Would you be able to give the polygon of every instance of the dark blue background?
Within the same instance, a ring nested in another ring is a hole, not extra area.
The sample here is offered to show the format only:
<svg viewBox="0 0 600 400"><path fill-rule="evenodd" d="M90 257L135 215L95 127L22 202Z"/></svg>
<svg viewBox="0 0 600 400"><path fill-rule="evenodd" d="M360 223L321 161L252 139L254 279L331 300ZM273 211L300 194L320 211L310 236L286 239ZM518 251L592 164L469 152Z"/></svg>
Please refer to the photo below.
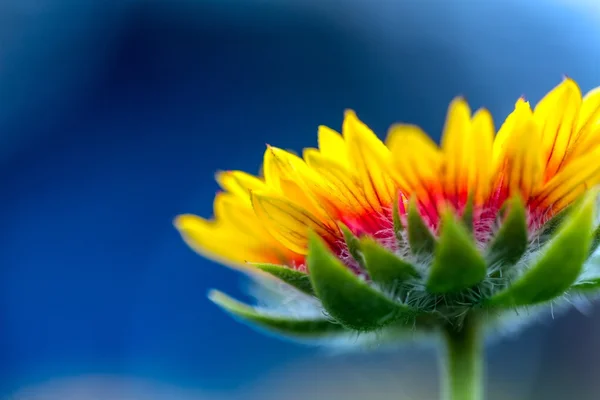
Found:
<svg viewBox="0 0 600 400"><path fill-rule="evenodd" d="M534 102L568 73L586 90L600 83L600 11L539 3L443 1L371 2L291 2L278 6L274 2L210 1L59 1L46 3L6 1L0 5L0 394L41 379L87 373L108 373L141 376L218 391L236 389L297 358L312 359L315 350L265 337L233 321L206 300L207 289L214 287L239 295L240 275L198 257L183 244L171 224L174 215L188 211L209 217L216 189L212 174L219 169L258 170L265 143L298 150L316 144L316 127L322 123L339 129L344 108L352 108L382 136L391 122L417 122L438 138L448 102L457 94L466 95L473 107L489 106L498 124L522 93ZM516 354L510 362L496 355L495 366L508 375L520 352L536 341L546 356L528 386L541 398L558 398L562 386L550 384L557 375L567 386L592 389L597 345L589 337L598 332L594 319L572 314L545 327L534 327L523 339L499 345Z"/></svg>

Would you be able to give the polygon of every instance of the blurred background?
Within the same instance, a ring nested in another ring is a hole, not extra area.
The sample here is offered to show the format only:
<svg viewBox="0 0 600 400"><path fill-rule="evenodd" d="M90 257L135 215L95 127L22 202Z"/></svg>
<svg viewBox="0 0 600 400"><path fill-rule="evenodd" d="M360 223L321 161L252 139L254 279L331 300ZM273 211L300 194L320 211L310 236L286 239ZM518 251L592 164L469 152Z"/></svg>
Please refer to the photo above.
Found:
<svg viewBox="0 0 600 400"><path fill-rule="evenodd" d="M600 83L600 6L590 1L361 0L0 0L0 400L126 400L376 399L435 399L438 391L435 352L424 347L374 354L334 354L261 335L229 318L206 299L207 289L215 287L239 297L244 285L241 275L198 257L183 244L171 224L174 215L187 211L209 217L217 187L212 178L217 169L240 169L257 173L266 143L297 150L315 145L318 124L340 128L344 108L351 108L382 137L391 123L402 121L420 124L438 140L448 103L455 95L465 95L473 107L488 106L499 124L522 94L535 103L566 74L577 80L585 92ZM592 306L553 318L550 314L521 334L500 340L488 350L490 399L598 399L600 391L600 313Z"/></svg>

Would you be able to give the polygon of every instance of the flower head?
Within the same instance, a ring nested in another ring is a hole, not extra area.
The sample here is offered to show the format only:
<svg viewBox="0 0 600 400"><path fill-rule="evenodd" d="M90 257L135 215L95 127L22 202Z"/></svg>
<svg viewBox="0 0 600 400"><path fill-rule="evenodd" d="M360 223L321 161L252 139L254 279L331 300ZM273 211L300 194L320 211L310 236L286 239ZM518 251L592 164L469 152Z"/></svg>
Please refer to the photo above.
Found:
<svg viewBox="0 0 600 400"><path fill-rule="evenodd" d="M583 95L575 82L567 78L550 92L533 108L521 97L496 134L491 114L483 108L473 113L464 99L456 98L450 104L440 147L415 125L393 124L384 143L351 110L345 113L341 134L322 125L318 131L318 148L306 148L301 156L267 145L261 178L238 171L219 172L216 178L223 190L216 195L212 221L192 215L179 215L174 223L188 244L202 254L219 262L282 281L289 290L302 293L300 303L313 305L318 312L313 315L299 315L296 307L279 304L280 314L246 306L216 291L210 297L229 311L261 327L290 336L318 337L357 331L399 332L406 330L435 328L444 324L459 324L468 313L483 313L491 318L527 306L547 303L570 293L600 287L600 271L597 275L585 264L597 243L595 232L596 185L600 184L600 88Z"/></svg>

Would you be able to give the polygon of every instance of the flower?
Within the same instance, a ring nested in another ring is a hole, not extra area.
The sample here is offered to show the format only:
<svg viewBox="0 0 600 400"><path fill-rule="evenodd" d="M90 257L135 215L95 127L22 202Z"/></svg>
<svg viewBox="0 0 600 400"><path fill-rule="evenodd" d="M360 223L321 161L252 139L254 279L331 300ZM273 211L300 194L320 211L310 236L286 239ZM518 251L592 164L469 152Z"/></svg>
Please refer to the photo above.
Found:
<svg viewBox="0 0 600 400"><path fill-rule="evenodd" d="M373 332L394 337L405 331L430 330L447 325L458 326L471 314L484 315L489 321L533 305L546 304L574 293L582 293L600 287L600 270L597 274L589 261L600 237L595 225L596 185L600 184L600 87L583 96L574 80L566 78L533 107L521 97L496 134L491 114L483 108L473 114L464 98L456 98L450 103L440 147L415 125L393 124L384 143L351 111L345 111L341 134L322 125L318 131L318 148L306 148L301 156L267 145L261 178L239 171L219 172L216 178L223 190L215 196L213 220L191 215L179 215L174 223L187 243L202 255L250 273L263 284L284 283L284 293L295 293L293 305L281 299L276 311L245 305L219 292L211 292L211 299L238 317L264 329L297 338L329 337L354 332Z"/></svg>

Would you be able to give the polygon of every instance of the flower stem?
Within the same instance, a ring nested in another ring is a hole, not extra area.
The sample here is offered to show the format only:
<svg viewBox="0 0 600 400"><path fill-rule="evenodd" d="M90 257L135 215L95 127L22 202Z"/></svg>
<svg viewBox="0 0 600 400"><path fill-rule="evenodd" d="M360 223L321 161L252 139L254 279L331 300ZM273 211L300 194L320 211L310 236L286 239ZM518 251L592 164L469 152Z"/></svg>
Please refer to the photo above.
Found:
<svg viewBox="0 0 600 400"><path fill-rule="evenodd" d="M477 316L468 316L461 327L447 326L444 330L444 335L447 353L442 359L442 400L480 400L484 399L483 390L483 358L484 354L479 322Z"/></svg>

